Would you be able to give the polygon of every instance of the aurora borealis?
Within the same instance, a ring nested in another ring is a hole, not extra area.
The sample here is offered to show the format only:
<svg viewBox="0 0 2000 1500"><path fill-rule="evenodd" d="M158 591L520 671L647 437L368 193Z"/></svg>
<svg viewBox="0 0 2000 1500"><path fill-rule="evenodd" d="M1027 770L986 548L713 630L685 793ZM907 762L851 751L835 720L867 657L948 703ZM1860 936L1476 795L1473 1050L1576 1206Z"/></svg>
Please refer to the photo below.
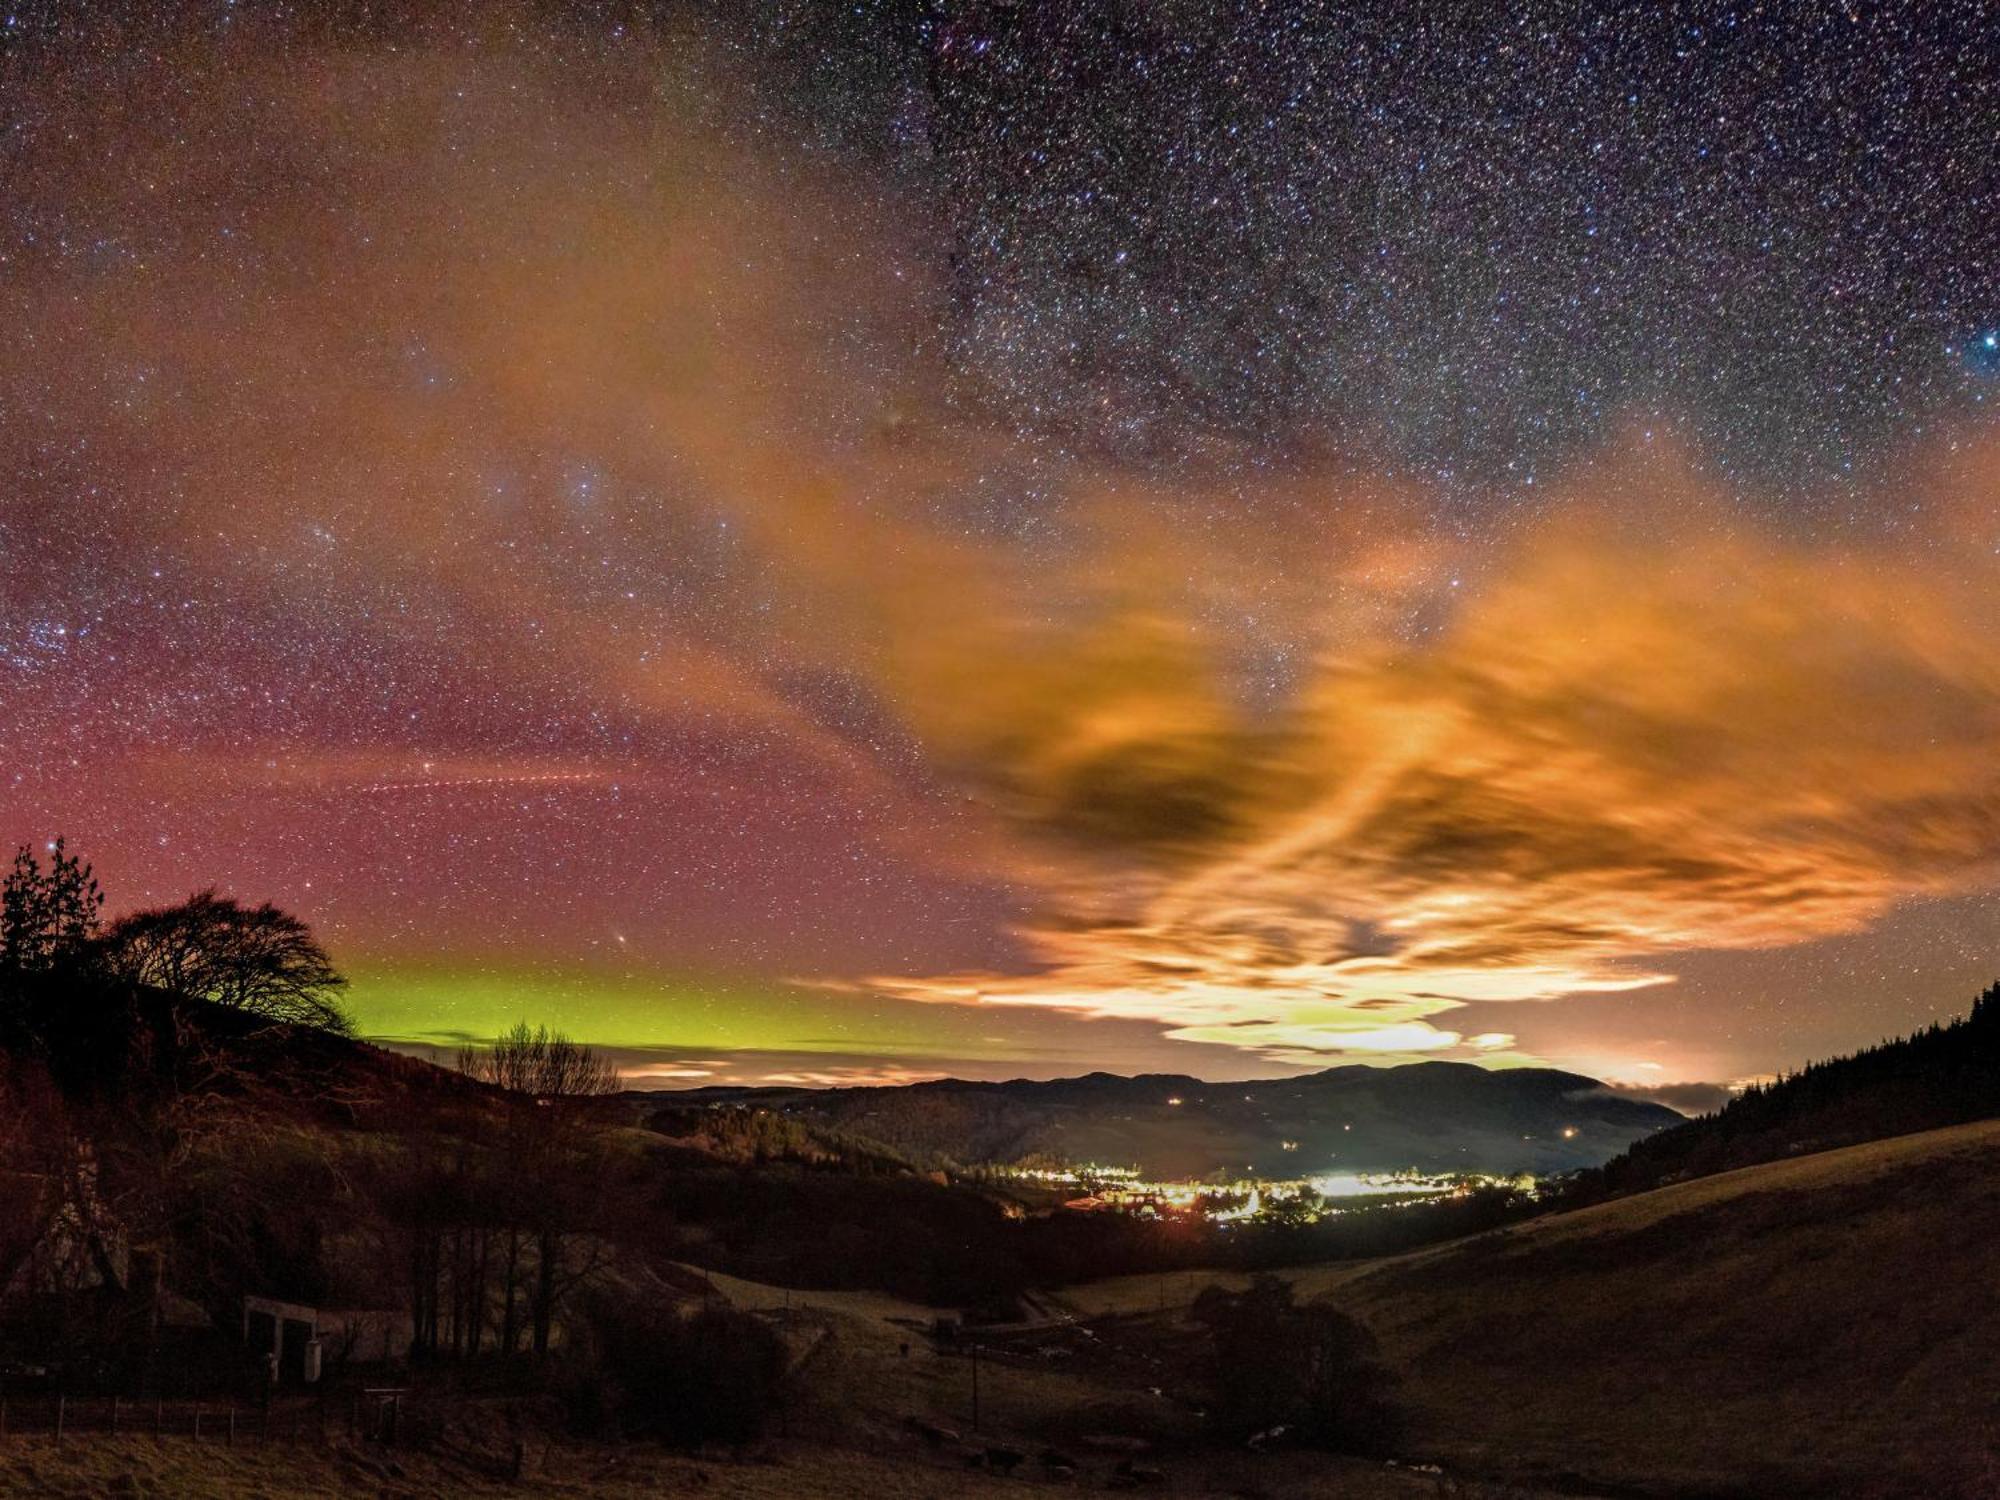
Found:
<svg viewBox="0 0 2000 1500"><path fill-rule="evenodd" d="M81 848L121 909L212 884L299 911L348 970L363 1031L421 1044L548 1020L656 1083L1168 1070L1235 1078L1356 1060L1547 1061L1639 1087L1723 1083L1868 1042L1960 1007L2000 966L2000 449L1983 340L2000 322L2000 78L1981 6L1777 16L1728 6L1613 12L1579 33L1526 6L1454 10L952 5L501 9L383 19L330 8L146 7L111 20L23 6L5 30L5 202L0 211L0 834Z"/></svg>

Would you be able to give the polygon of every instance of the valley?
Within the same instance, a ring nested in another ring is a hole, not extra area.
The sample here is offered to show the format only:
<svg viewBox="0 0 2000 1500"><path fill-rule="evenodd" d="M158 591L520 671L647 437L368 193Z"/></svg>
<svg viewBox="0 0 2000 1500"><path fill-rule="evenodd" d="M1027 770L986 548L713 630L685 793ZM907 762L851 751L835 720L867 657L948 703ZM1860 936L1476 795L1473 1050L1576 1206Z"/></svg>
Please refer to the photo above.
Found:
<svg viewBox="0 0 2000 1500"><path fill-rule="evenodd" d="M334 1472L384 1497L518 1492L490 1474L509 1430L525 1437L531 1492L606 1500L679 1490L730 1497L1004 1495L1080 1487L1181 1495L1341 1496L1359 1500L1513 1500L1554 1495L1713 1500L1790 1496L1973 1499L1992 1493L1996 1400L1984 1366L2000 1325L2000 1265L2000 1122L1984 1122L1750 1167L1384 1259L1281 1272L1301 1301L1325 1299L1358 1319L1378 1341L1404 1425L1393 1461L1340 1456L1276 1440L1220 1448L1204 1429L1202 1294L1242 1288L1250 1277L1199 1269L1081 1283L1036 1299L1040 1313L1009 1324L961 1323L956 1312L871 1291L800 1291L694 1269L680 1295L726 1304L778 1328L796 1353L784 1418L754 1447L678 1455L577 1443L515 1401L460 1402L436 1446L398 1452L340 1442L308 1452L80 1438L63 1450L25 1438L0 1448L8 1472L46 1494L153 1493L213 1497L310 1495ZM1778 1359L1804 1380L1777 1388L1762 1374Z"/></svg>

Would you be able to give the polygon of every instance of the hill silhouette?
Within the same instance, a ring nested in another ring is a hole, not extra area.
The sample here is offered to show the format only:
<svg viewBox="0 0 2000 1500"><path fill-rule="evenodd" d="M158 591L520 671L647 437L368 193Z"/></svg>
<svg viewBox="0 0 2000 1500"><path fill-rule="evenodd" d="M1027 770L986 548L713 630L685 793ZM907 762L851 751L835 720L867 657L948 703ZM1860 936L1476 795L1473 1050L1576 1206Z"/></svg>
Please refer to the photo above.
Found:
<svg viewBox="0 0 2000 1500"><path fill-rule="evenodd" d="M693 1090L689 1101L752 1103L875 1142L920 1163L954 1165L1076 1163L1135 1166L1145 1175L1164 1178L1396 1171L1548 1174L1598 1163L1684 1117L1661 1105L1618 1094L1590 1077L1548 1069L1487 1069L1464 1063L1426 1062L1395 1067L1343 1066L1300 1077L1217 1084L1182 1075L1120 1076L1102 1072L1051 1081L969 1082L955 1079L901 1086L818 1090Z"/></svg>
<svg viewBox="0 0 2000 1500"><path fill-rule="evenodd" d="M1758 1163L2000 1115L2000 983L1983 992L1966 1016L1856 1053L1813 1064L1773 1082L1750 1086L1716 1113L1682 1123L1638 1141L1598 1169L1581 1173L1569 1189L1569 1201L1577 1204Z"/></svg>

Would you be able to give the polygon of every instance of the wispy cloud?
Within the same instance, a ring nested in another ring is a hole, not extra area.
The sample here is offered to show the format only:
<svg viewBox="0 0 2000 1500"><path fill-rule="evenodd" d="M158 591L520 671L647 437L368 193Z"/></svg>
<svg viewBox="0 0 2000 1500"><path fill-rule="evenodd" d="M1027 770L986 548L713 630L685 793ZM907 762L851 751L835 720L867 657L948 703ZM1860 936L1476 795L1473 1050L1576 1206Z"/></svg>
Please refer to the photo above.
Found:
<svg viewBox="0 0 2000 1500"><path fill-rule="evenodd" d="M1993 554L1951 521L1992 502L1993 471L1968 463L1909 481L1945 519L1914 543L1814 548L1757 527L1666 453L1623 451L1577 479L1567 504L1508 546L1421 641L1384 635L1319 643L1300 689L1276 709L1243 710L1219 675L1173 659L1193 630L1129 668L1144 709L1116 715L1117 684L1038 698L1034 750L990 769L1020 802L1023 823L1078 842L1118 872L1059 889L1031 934L1038 969L881 982L900 994L1157 1018L1187 1040L1227 1041L1292 1061L1339 1052L1429 1055L1469 1043L1439 1021L1461 1004L1626 990L1669 982L1674 951L1779 946L1858 930L1898 901L1990 882L2000 853L2000 654Z"/></svg>
<svg viewBox="0 0 2000 1500"><path fill-rule="evenodd" d="M965 418L925 331L943 294L879 200L737 147L688 118L602 108L604 96L656 101L668 70L644 47L584 78L497 39L492 46L246 56L202 47L71 92L162 99L109 153L87 135L39 140L10 185L22 206L125 248L99 265L25 249L1 292L0 399L48 431L74 432L144 500L95 508L88 529L49 523L43 457L22 446L0 579L26 619L92 595L107 554L166 574L127 647L43 650L0 724L0 750L37 769L7 816L39 825L71 772L34 750L90 732L101 789L119 760L181 783L134 796L132 864L152 860L161 811L305 871L369 808L385 826L419 808L433 837L357 887L350 930L407 947L448 923L499 949L554 941L536 917L550 841L537 835L472 856L496 797L537 803L593 878L564 887L622 947L629 915L709 900L741 954L795 975L814 906L869 953L826 977L872 995L1121 1018L1297 1066L1342 1057L1523 1059L1510 1027L1455 1028L1463 1005L1642 990L1671 981L1677 952L1775 947L1863 929L1899 900L1990 884L2000 843L2000 461L1990 437L1946 433L1912 456L1882 538L1812 545L1770 528L1662 439L1616 443L1537 513L1463 522L1336 440L1282 472L1217 456L1169 472L1088 462ZM294 796L260 842L236 833L245 800L270 788ZM180 151L189 133L227 138L229 152Z"/></svg>

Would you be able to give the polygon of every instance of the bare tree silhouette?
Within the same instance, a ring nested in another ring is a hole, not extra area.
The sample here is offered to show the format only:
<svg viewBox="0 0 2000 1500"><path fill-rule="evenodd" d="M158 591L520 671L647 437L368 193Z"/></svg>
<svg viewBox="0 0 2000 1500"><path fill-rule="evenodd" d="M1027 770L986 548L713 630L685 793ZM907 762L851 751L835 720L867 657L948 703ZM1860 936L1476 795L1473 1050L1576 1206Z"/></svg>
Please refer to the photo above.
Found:
<svg viewBox="0 0 2000 1500"><path fill-rule="evenodd" d="M186 996L202 998L274 1020L300 1024L345 1035L352 1033L352 1023L334 997L345 982L303 921L267 902L252 909L210 888L172 906L131 913L112 924L104 939L107 965L119 976Z"/></svg>
<svg viewBox="0 0 2000 1500"><path fill-rule="evenodd" d="M557 1312L565 1297L598 1269L594 1243L578 1232L593 1217L594 1199L579 1168L589 1152L594 1132L589 1103L617 1092L620 1082L615 1067L598 1053L545 1026L530 1027L522 1021L487 1047L466 1047L459 1055L460 1072L508 1093L508 1157L514 1168L503 1201L506 1242L499 1252L502 1306L501 1345L511 1354L522 1325L517 1299L525 1289L527 1324L537 1356L548 1352Z"/></svg>

